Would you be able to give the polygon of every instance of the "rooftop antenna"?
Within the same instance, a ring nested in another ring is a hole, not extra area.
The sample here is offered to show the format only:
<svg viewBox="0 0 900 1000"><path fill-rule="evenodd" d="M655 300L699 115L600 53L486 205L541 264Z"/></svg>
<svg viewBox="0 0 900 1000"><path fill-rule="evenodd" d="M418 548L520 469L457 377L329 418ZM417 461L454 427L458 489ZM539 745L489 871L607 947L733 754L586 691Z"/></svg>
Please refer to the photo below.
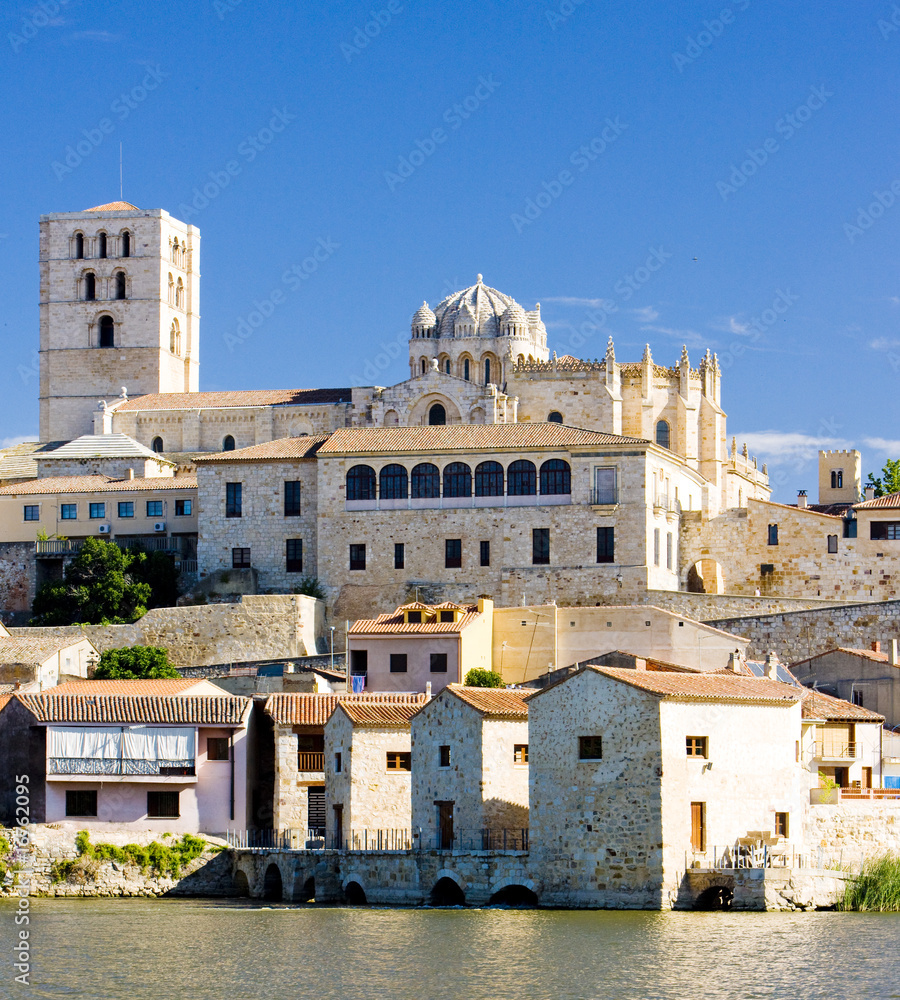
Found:
<svg viewBox="0 0 900 1000"><path fill-rule="evenodd" d="M120 200L124 200L123 197L123 162L122 147L122 143L120 140Z"/></svg>

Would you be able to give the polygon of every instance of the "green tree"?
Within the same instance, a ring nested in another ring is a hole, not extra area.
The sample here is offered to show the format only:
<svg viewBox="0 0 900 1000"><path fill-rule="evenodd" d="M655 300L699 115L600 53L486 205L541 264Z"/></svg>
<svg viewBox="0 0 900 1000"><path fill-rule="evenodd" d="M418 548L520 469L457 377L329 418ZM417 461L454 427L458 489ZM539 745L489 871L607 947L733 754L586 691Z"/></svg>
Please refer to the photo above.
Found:
<svg viewBox="0 0 900 1000"><path fill-rule="evenodd" d="M179 595L178 586L178 572L173 557L167 553L158 551L147 554L138 548L128 550L134 558L129 571L136 581L148 584L151 588L151 594L147 607L169 607L174 606Z"/></svg>
<svg viewBox="0 0 900 1000"><path fill-rule="evenodd" d="M491 688L496 688L505 687L506 683L498 672L479 668L469 669L466 675L464 683L467 686Z"/></svg>
<svg viewBox="0 0 900 1000"><path fill-rule="evenodd" d="M108 650L103 653L94 674L94 679L142 679L177 678L181 676L169 661L167 650L163 647L135 645L137 646Z"/></svg>
<svg viewBox="0 0 900 1000"><path fill-rule="evenodd" d="M894 493L900 492L900 459L894 460L888 458L881 472L881 476L876 478L873 473L869 473L866 487L875 486L875 496L878 497Z"/></svg>
<svg viewBox="0 0 900 1000"><path fill-rule="evenodd" d="M113 543L89 536L65 572L64 580L47 582L40 587L33 603L31 625L57 625L78 623L107 624L131 622L142 616L146 611L152 595L151 584L139 581L131 571L134 561L147 560L145 555L125 552Z"/></svg>

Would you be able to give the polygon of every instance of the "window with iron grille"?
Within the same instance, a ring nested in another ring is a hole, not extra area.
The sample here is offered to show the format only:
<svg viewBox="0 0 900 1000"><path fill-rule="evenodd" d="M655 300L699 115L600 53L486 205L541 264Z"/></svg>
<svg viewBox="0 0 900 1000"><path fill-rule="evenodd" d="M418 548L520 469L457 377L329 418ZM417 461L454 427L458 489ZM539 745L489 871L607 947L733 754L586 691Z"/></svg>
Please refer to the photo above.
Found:
<svg viewBox="0 0 900 1000"><path fill-rule="evenodd" d="M358 570L366 570L366 544L351 544L349 547L349 568L351 571Z"/></svg>
<svg viewBox="0 0 900 1000"><path fill-rule="evenodd" d="M226 518L236 518L242 516L242 482L226 483Z"/></svg>
<svg viewBox="0 0 900 1000"><path fill-rule="evenodd" d="M300 481L284 481L284 516L299 516L301 513L301 485Z"/></svg>
<svg viewBox="0 0 900 1000"><path fill-rule="evenodd" d="M176 818L180 817L179 796L178 791L147 791L147 818Z"/></svg>
<svg viewBox="0 0 900 1000"><path fill-rule="evenodd" d="M388 751L386 754L386 769L390 770L411 772L411 752L406 752Z"/></svg>
<svg viewBox="0 0 900 1000"><path fill-rule="evenodd" d="M579 736L579 760L593 760L602 759L602 736Z"/></svg>
<svg viewBox="0 0 900 1000"><path fill-rule="evenodd" d="M303 543L302 539L286 539L286 572L302 572L303 566Z"/></svg>
<svg viewBox="0 0 900 1000"><path fill-rule="evenodd" d="M688 736L686 739L686 755L689 757L695 757L706 758L708 755L708 737Z"/></svg>
<svg viewBox="0 0 900 1000"><path fill-rule="evenodd" d="M251 565L251 549L247 547L232 548L232 568L249 568Z"/></svg>
<svg viewBox="0 0 900 1000"><path fill-rule="evenodd" d="M535 565L548 565L550 562L550 532L549 528L537 528L533 530L532 563Z"/></svg>
<svg viewBox="0 0 900 1000"><path fill-rule="evenodd" d="M97 790L66 790L66 816L97 817Z"/></svg>
<svg viewBox="0 0 900 1000"><path fill-rule="evenodd" d="M461 539L445 539L445 568L461 568L462 557L461 550Z"/></svg>

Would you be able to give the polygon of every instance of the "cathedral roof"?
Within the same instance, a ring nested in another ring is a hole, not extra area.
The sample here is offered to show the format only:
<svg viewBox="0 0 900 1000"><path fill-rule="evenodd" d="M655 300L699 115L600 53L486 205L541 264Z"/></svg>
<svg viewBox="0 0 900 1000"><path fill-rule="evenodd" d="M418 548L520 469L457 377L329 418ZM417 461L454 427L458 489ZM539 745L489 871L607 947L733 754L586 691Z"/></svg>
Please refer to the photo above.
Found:
<svg viewBox="0 0 900 1000"><path fill-rule="evenodd" d="M83 435L50 452L41 454L40 461L103 458L135 458L150 459L169 464L163 456L149 449L124 433L111 433L96 435Z"/></svg>
<svg viewBox="0 0 900 1000"><path fill-rule="evenodd" d="M100 212L123 211L140 211L136 206L130 203L120 200L83 210L86 212Z"/></svg>
<svg viewBox="0 0 900 1000"><path fill-rule="evenodd" d="M413 328L418 327L433 328L435 324L436 318L434 313L424 300L422 305L413 316L411 324Z"/></svg>
<svg viewBox="0 0 900 1000"><path fill-rule="evenodd" d="M502 334L500 320L509 307L513 306L525 312L511 297L483 283L482 276L478 275L476 284L468 288L454 293L444 299L434 310L439 336L453 336L455 322L458 314L471 312L476 321L476 335L487 337L498 337Z"/></svg>
<svg viewBox="0 0 900 1000"><path fill-rule="evenodd" d="M116 408L116 413L151 410L159 410L248 407L279 405L313 405L339 403L349 403L352 398L352 388L338 388L285 390L259 390L148 394L130 399Z"/></svg>
<svg viewBox="0 0 900 1000"><path fill-rule="evenodd" d="M306 436L282 438L240 449L196 456L195 461L199 463L205 462L254 461L310 458L314 457L319 446L326 440L325 436L314 436Z"/></svg>

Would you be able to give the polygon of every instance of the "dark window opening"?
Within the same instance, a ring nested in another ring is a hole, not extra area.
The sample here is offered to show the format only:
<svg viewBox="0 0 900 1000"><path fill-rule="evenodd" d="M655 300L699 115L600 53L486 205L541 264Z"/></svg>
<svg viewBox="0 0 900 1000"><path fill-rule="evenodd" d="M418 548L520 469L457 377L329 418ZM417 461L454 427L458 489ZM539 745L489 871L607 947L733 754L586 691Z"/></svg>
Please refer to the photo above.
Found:
<svg viewBox="0 0 900 1000"><path fill-rule="evenodd" d="M389 655L389 669L390 673L406 673L408 669L408 655L405 653L394 653Z"/></svg>
<svg viewBox="0 0 900 1000"><path fill-rule="evenodd" d="M827 552L830 554L836 554L838 551L838 535L827 535Z"/></svg>
<svg viewBox="0 0 900 1000"><path fill-rule="evenodd" d="M462 560L461 543L461 539L445 539L445 568L461 568Z"/></svg>
<svg viewBox="0 0 900 1000"><path fill-rule="evenodd" d="M366 569L366 544L351 544L349 547L349 569L352 571Z"/></svg>
<svg viewBox="0 0 900 1000"><path fill-rule="evenodd" d="M405 547L404 543L395 543L394 548L394 569L405 569Z"/></svg>
<svg viewBox="0 0 900 1000"><path fill-rule="evenodd" d="M97 817L97 790L66 790L66 816Z"/></svg>
<svg viewBox="0 0 900 1000"><path fill-rule="evenodd" d="M440 473L438 467L429 463L423 463L414 467L411 476L411 494L413 499L436 498L440 497Z"/></svg>
<svg viewBox="0 0 900 1000"><path fill-rule="evenodd" d="M207 761L226 761L230 760L230 742L228 737L207 737Z"/></svg>
<svg viewBox="0 0 900 1000"><path fill-rule="evenodd" d="M519 460L510 464L507 473L507 489L508 495L513 496L536 495L536 469L532 462L525 460Z"/></svg>
<svg viewBox="0 0 900 1000"><path fill-rule="evenodd" d="M346 500L374 500L376 496L376 478L374 469L365 465L357 465L348 470L346 481Z"/></svg>
<svg viewBox="0 0 900 1000"><path fill-rule="evenodd" d="M774 524L769 524L767 530L767 541L768 545L778 545L778 523Z"/></svg>
<svg viewBox="0 0 900 1000"><path fill-rule="evenodd" d="M24 505L24 521L38 521L40 518L40 505Z"/></svg>
<svg viewBox="0 0 900 1000"><path fill-rule="evenodd" d="M547 419L551 422L562 424L563 422L563 416L559 411L555 411L555 410L550 412Z"/></svg>
<svg viewBox="0 0 900 1000"><path fill-rule="evenodd" d="M115 298L118 300L126 300L126 277L125 273L120 271L116 273L115 280Z"/></svg>
<svg viewBox="0 0 900 1000"><path fill-rule="evenodd" d="M242 482L235 483L226 483L226 510L225 514L226 518L237 518L242 517Z"/></svg>
<svg viewBox="0 0 900 1000"><path fill-rule="evenodd" d="M445 425L447 422L446 411L444 405L437 403L430 407L428 418L429 425L436 426Z"/></svg>
<svg viewBox="0 0 900 1000"><path fill-rule="evenodd" d="M153 438L151 445L151 449L156 453L162 453L164 449L164 444L162 438L158 436Z"/></svg>
<svg viewBox="0 0 900 1000"><path fill-rule="evenodd" d="M232 549L232 568L249 568L251 565L251 549L248 547L237 547Z"/></svg>
<svg viewBox="0 0 900 1000"><path fill-rule="evenodd" d="M147 796L147 818L180 818L179 795L178 791L148 791Z"/></svg>
<svg viewBox="0 0 900 1000"><path fill-rule="evenodd" d="M480 463L475 469L474 480L475 497L503 496L504 490L504 472L503 467L500 463L493 461Z"/></svg>
<svg viewBox="0 0 900 1000"><path fill-rule="evenodd" d="M111 348L115 346L114 341L114 322L111 316L104 316L100 318L99 327L99 346L102 348Z"/></svg>
<svg viewBox="0 0 900 1000"><path fill-rule="evenodd" d="M448 745L441 745L439 748L439 767L451 767L451 747Z"/></svg>
<svg viewBox="0 0 900 1000"><path fill-rule="evenodd" d="M430 673L446 673L448 668L448 653L430 653Z"/></svg>
<svg viewBox="0 0 900 1000"><path fill-rule="evenodd" d="M614 527L597 527L597 563L613 563L615 554Z"/></svg>
<svg viewBox="0 0 900 1000"><path fill-rule="evenodd" d="M490 540L480 541L480 566L490 566Z"/></svg>
<svg viewBox="0 0 900 1000"><path fill-rule="evenodd" d="M381 499L406 499L408 494L408 478L406 468L398 464L390 464L381 469L379 476Z"/></svg>
<svg viewBox="0 0 900 1000"><path fill-rule="evenodd" d="M900 522L874 521L870 523L870 538L874 540L896 540L900 539Z"/></svg>
<svg viewBox="0 0 900 1000"><path fill-rule="evenodd" d="M670 444L670 429L668 423L664 420L657 421L656 430L656 444L669 450Z"/></svg>
<svg viewBox="0 0 900 1000"><path fill-rule="evenodd" d="M107 258L107 234L101 231L98 235L98 258Z"/></svg>
<svg viewBox="0 0 900 1000"><path fill-rule="evenodd" d="M94 301L96 298L96 279L94 274L89 272L90 273L85 274L84 281L85 292L84 297L86 301Z"/></svg>
<svg viewBox="0 0 900 1000"><path fill-rule="evenodd" d="M301 515L301 485L300 481L284 481L284 517Z"/></svg>
<svg viewBox="0 0 900 1000"><path fill-rule="evenodd" d="M548 565L550 562L550 528L538 528L533 530L532 561L533 565Z"/></svg>
<svg viewBox="0 0 900 1000"><path fill-rule="evenodd" d="M365 676L367 673L368 651L364 649L360 650L351 650L350 659L351 675L358 676Z"/></svg>
<svg viewBox="0 0 900 1000"><path fill-rule="evenodd" d="M514 764L527 764L529 757L529 744L514 744Z"/></svg>
<svg viewBox="0 0 900 1000"><path fill-rule="evenodd" d="M841 489L843 486L843 475L842 470L833 470L831 473L831 489Z"/></svg>
<svg viewBox="0 0 900 1000"><path fill-rule="evenodd" d="M553 459L542 463L540 470L540 495L567 495L571 493L571 470L569 464L563 460Z"/></svg>
<svg viewBox="0 0 900 1000"><path fill-rule="evenodd" d="M75 236L75 259L84 259L84 235L78 232Z"/></svg>
<svg viewBox="0 0 900 1000"><path fill-rule="evenodd" d="M286 572L302 572L303 566L303 543L302 539L286 539Z"/></svg>
<svg viewBox="0 0 900 1000"><path fill-rule="evenodd" d="M130 257L131 241L130 233L126 231L121 234L121 257L127 258Z"/></svg>
<svg viewBox="0 0 900 1000"><path fill-rule="evenodd" d="M222 449L223 452L234 451L236 446L235 440L232 435L226 435L223 440Z"/></svg>
<svg viewBox="0 0 900 1000"><path fill-rule="evenodd" d="M454 462L445 467L443 475L443 490L445 498L471 497L472 493L472 477L470 468L466 463Z"/></svg>
<svg viewBox="0 0 900 1000"><path fill-rule="evenodd" d="M595 760L602 759L602 736L581 736L579 739L579 760Z"/></svg>

